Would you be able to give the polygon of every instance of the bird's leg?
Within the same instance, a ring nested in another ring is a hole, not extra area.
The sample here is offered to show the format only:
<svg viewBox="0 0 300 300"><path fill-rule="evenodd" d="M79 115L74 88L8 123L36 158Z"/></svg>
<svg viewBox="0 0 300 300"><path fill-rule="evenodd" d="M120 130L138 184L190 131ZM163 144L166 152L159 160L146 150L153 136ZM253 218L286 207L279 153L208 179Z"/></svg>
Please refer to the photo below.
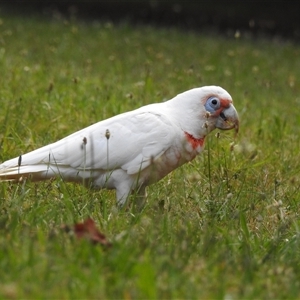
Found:
<svg viewBox="0 0 300 300"><path fill-rule="evenodd" d="M126 185L121 187L120 186L116 189L117 203L119 208L122 209L126 208L127 206L126 204L129 198L129 197L133 199L133 207L135 211L141 211L143 208L145 204L146 196L146 186L142 185L137 188L133 190Z"/></svg>
<svg viewBox="0 0 300 300"><path fill-rule="evenodd" d="M118 207L121 209L125 207L126 207L126 203L131 193L131 188L126 184L127 185L122 185L117 187L116 189L116 193L117 203Z"/></svg>
<svg viewBox="0 0 300 300"><path fill-rule="evenodd" d="M133 193L134 201L134 206L136 211L140 212L144 208L146 201L146 186L142 185Z"/></svg>
<svg viewBox="0 0 300 300"><path fill-rule="evenodd" d="M120 197L118 194L118 190L117 192L117 205L119 209L121 209L125 207L126 205L127 200L129 196L130 195L124 195L124 194Z"/></svg>

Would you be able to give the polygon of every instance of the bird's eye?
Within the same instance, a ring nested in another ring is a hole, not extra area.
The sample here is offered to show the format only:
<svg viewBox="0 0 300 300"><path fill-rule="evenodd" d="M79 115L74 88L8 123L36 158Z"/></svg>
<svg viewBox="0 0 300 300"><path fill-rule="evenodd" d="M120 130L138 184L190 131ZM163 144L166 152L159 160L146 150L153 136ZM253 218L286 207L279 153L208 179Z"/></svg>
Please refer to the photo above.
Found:
<svg viewBox="0 0 300 300"><path fill-rule="evenodd" d="M215 112L216 110L220 108L220 100L218 98L214 97L209 97L211 98L208 98L205 104L205 106L206 110L210 112L211 113Z"/></svg>

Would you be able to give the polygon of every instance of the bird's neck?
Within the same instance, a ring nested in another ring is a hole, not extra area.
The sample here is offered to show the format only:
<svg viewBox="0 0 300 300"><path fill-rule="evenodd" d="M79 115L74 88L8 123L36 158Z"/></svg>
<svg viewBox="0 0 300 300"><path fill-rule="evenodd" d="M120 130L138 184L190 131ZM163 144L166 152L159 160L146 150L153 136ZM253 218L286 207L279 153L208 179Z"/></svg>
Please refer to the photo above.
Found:
<svg viewBox="0 0 300 300"><path fill-rule="evenodd" d="M169 115L174 123L185 133L190 135L195 140L204 140L204 137L208 134L210 130L209 131L206 125L207 121L205 117L205 112L202 112L196 109L188 109L180 103L178 105L174 105L175 101L169 103L168 107Z"/></svg>
<svg viewBox="0 0 300 300"><path fill-rule="evenodd" d="M200 147L201 149L204 145L205 139L205 136L200 138L197 138L195 137L191 134L185 131L184 133L187 141L188 143L192 148L194 150Z"/></svg>

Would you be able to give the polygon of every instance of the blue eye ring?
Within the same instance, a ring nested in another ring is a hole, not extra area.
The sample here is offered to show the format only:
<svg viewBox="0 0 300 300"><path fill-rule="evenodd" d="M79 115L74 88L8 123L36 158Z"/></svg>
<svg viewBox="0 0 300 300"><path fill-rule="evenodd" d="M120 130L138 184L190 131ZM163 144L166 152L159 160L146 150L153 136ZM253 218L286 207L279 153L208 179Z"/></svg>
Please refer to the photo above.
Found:
<svg viewBox="0 0 300 300"><path fill-rule="evenodd" d="M214 96L208 98L205 104L205 108L208 112L212 113L219 109L221 105L220 100L220 99Z"/></svg>

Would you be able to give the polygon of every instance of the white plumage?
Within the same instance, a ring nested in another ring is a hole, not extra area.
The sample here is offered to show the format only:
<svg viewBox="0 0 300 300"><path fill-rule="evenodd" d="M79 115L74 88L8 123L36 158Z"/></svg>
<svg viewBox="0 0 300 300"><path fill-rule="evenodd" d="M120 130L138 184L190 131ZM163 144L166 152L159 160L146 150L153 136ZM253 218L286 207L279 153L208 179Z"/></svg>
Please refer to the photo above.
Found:
<svg viewBox="0 0 300 300"><path fill-rule="evenodd" d="M130 194L135 191L142 199L145 193L145 187L159 180L173 170L185 163L192 160L203 149L205 136L211 131L216 128L225 130L235 128L238 132L239 122L237 113L232 103L232 99L228 92L218 86L207 86L190 90L180 94L166 102L148 105L132 111L99 122L72 134L54 143L7 161L0 165L0 180L6 180L18 182L28 178L34 181L45 180L58 175L66 181L78 182L94 188L101 188L116 189L117 200L119 205L123 205Z"/></svg>

